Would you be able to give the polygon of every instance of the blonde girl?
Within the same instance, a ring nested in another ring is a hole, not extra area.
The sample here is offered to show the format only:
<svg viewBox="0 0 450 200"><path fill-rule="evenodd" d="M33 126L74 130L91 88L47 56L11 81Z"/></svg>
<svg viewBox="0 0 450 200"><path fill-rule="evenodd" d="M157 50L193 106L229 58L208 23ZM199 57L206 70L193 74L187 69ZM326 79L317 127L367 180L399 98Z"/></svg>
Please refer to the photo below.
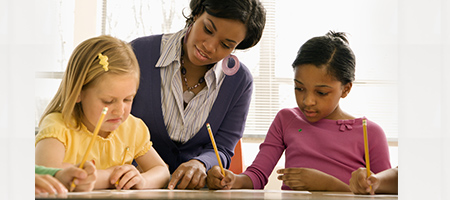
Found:
<svg viewBox="0 0 450 200"><path fill-rule="evenodd" d="M139 85L140 71L136 58L129 44L110 36L100 36L86 40L76 47L70 59L59 89L42 116L35 142L35 160L37 165L58 168L62 168L80 163L92 138L93 131L104 106L109 108L95 141L94 145L89 153L88 160L92 160L96 164L97 172L93 178L96 178L94 189L116 188L121 189L131 189L162 188L167 184L170 175L167 166L153 148L148 129L140 119L130 115L131 105ZM135 159L142 171L130 164Z"/></svg>

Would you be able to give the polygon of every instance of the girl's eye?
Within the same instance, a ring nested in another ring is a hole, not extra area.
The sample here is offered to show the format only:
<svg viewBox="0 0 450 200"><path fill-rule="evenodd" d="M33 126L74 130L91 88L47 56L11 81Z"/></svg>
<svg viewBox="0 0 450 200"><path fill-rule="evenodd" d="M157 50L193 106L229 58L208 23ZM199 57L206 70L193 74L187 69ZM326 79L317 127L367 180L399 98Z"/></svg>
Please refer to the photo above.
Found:
<svg viewBox="0 0 450 200"><path fill-rule="evenodd" d="M114 100L110 100L112 101L103 101L103 103L108 105L114 103Z"/></svg>
<svg viewBox="0 0 450 200"><path fill-rule="evenodd" d="M303 88L295 87L295 90L299 91L303 91Z"/></svg>
<svg viewBox="0 0 450 200"><path fill-rule="evenodd" d="M318 91L317 93L322 96L325 96L329 93L325 92L322 92Z"/></svg>
<svg viewBox="0 0 450 200"><path fill-rule="evenodd" d="M124 102L131 102L133 100L131 99L124 99Z"/></svg>

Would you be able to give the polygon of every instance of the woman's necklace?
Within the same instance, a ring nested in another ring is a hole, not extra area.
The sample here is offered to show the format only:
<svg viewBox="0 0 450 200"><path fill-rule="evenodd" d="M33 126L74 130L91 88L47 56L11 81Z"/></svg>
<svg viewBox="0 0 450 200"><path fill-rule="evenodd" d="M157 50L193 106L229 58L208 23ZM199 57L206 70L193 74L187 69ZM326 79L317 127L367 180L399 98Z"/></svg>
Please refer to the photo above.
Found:
<svg viewBox="0 0 450 200"><path fill-rule="evenodd" d="M183 79L186 86L187 90L183 92L183 99L186 104L187 104L192 100L195 95L195 93L191 91L199 86L205 81L204 77L201 77L198 82L198 83L193 86L189 87L188 85L188 81L186 75L187 71L185 67L184 66L184 60L182 55L181 60L181 74L183 75Z"/></svg>

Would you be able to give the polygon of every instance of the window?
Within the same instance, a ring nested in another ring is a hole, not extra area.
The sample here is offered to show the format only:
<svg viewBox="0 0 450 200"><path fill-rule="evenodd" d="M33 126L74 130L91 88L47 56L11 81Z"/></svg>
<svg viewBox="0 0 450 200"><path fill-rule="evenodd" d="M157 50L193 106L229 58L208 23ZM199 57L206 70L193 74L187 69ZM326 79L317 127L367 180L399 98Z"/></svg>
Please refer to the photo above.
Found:
<svg viewBox="0 0 450 200"><path fill-rule="evenodd" d="M396 142L398 136L397 85L397 68L398 60L397 1L369 1L347 0L345 4L331 0L313 1L286 1L262 0L267 12L267 22L263 37L258 45L249 50L234 52L250 69L254 77L254 90L244 138L263 138L277 112L283 108L296 106L293 89L293 71L291 66L299 46L312 37L325 34L330 30L348 32L350 44L357 58L356 79L352 91L347 98L341 100L341 107L349 113L357 117L365 116L381 125L390 141ZM175 32L184 27L185 21L183 15L189 15L189 0L173 0L123 1L118 0L98 1L89 1L61 0L51 6L57 11L52 13L57 20L51 30L55 31L55 46L52 58L56 57L49 66L40 68L37 73L36 98L36 125L38 124L40 116L57 89L68 58L77 42L99 34L110 34L128 42L138 37L152 34ZM82 14L85 20L95 24L86 30L92 34L80 39L80 29L86 29L85 23L81 23L80 10L84 10L89 7L91 12Z"/></svg>

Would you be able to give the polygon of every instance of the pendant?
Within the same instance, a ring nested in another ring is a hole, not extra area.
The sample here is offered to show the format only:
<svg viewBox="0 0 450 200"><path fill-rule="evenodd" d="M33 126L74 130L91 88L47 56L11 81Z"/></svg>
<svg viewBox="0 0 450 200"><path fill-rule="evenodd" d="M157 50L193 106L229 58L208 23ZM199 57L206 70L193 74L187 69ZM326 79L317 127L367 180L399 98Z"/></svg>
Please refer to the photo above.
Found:
<svg viewBox="0 0 450 200"><path fill-rule="evenodd" d="M196 94L189 90L185 90L187 91L183 92L183 99L185 103L189 103L195 95Z"/></svg>

